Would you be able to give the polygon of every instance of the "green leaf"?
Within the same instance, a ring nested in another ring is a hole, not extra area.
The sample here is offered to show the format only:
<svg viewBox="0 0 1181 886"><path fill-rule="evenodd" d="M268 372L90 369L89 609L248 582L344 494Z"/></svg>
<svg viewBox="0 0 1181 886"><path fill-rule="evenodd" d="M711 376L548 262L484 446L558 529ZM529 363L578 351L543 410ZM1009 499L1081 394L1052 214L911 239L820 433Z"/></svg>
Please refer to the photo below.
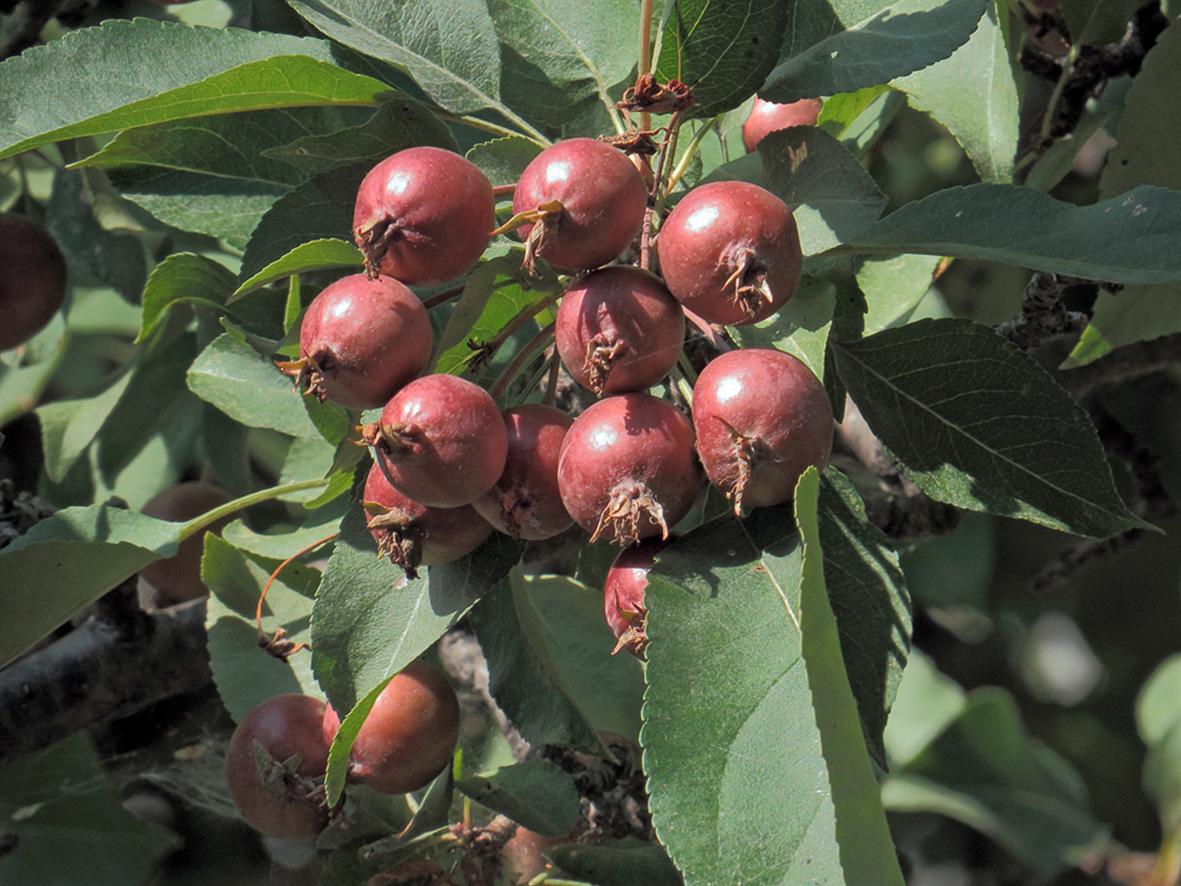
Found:
<svg viewBox="0 0 1181 886"><path fill-rule="evenodd" d="M1150 747L1143 769L1143 782L1146 792L1155 802L1166 839L1175 841L1181 830L1181 721L1174 724L1161 740Z"/></svg>
<svg viewBox="0 0 1181 886"><path fill-rule="evenodd" d="M1118 143L1109 156L1100 183L1100 197L1110 197L1134 186L1148 184L1181 190L1181 119L1181 94L1176 87L1176 70L1181 61L1181 28L1167 28L1146 58L1125 99L1125 111L1120 117L1117 135ZM1093 317L1063 367L1069 368L1087 364L1120 346L1181 331L1181 283L1172 285L1131 287L1117 294L1102 290L1095 302Z"/></svg>
<svg viewBox="0 0 1181 886"><path fill-rule="evenodd" d="M94 601L152 561L175 554L183 524L170 523L111 506L69 507L42 521L0 551L0 602L8 616L0 621L0 666L4 665L66 621L75 612Z"/></svg>
<svg viewBox="0 0 1181 886"><path fill-rule="evenodd" d="M1181 654L1175 654L1157 666L1141 688L1136 700L1136 713L1137 730L1143 742L1150 747L1162 741L1166 735L1181 719Z"/></svg>
<svg viewBox="0 0 1181 886"><path fill-rule="evenodd" d="M912 107L925 112L946 128L964 149L983 181L1005 183L1012 181L1018 138L1018 80L1009 56L1007 37L1010 14L1008 0L992 0L972 37L949 57L890 84L906 94ZM965 100L964 88L967 83L974 83L971 100Z"/></svg>
<svg viewBox="0 0 1181 886"><path fill-rule="evenodd" d="M1142 5L1138 0L1059 0L1058 7L1067 25L1074 44L1115 42L1124 36L1129 20L1136 9Z"/></svg>
<svg viewBox="0 0 1181 886"><path fill-rule="evenodd" d="M767 319L751 325L731 328L730 332L741 347L773 348L791 354L801 360L820 379L824 379L826 346L832 323L836 297L836 284L828 279L804 275L792 299L780 310Z"/></svg>
<svg viewBox="0 0 1181 886"><path fill-rule="evenodd" d="M868 310L864 318L863 334L868 335L887 329L905 325L911 320L933 285L933 276L941 261L936 257L917 255L903 255L890 257L873 257L866 259L856 273L857 285L864 294Z"/></svg>
<svg viewBox="0 0 1181 886"><path fill-rule="evenodd" d="M663 849L657 844L629 838L600 844L569 843L548 848L545 853L563 872L599 886L635 886L638 882L649 886L682 886L682 878Z"/></svg>
<svg viewBox="0 0 1181 886"><path fill-rule="evenodd" d="M458 562L425 570L427 576L407 582L401 570L384 558L379 560L360 507L353 506L346 515L314 604L312 629L313 665L317 680L338 711L352 711L368 692L375 699L374 689L414 660L462 617L480 596L501 582L520 557L520 546L505 536L496 535L474 553Z"/></svg>
<svg viewBox="0 0 1181 886"><path fill-rule="evenodd" d="M540 148L534 141L521 137L506 137L480 143L475 145L466 152L466 158L481 169L494 187L515 184L528 164L540 153Z"/></svg>
<svg viewBox="0 0 1181 886"><path fill-rule="evenodd" d="M955 530L945 535L917 540L902 556L901 561L913 598L927 608L971 607L982 611L987 609L993 579L995 562L994 521L984 514L964 514Z"/></svg>
<svg viewBox="0 0 1181 886"><path fill-rule="evenodd" d="M9 86L0 102L0 158L50 142L199 116L269 108L315 105L372 105L390 88L379 81L337 67L331 46L324 41L230 29L191 28L176 24L137 19L130 21L109 20L98 27L79 30L2 63L0 77Z"/></svg>
<svg viewBox="0 0 1181 886"><path fill-rule="evenodd" d="M766 100L785 102L849 91L888 82L942 60L967 41L976 28L989 0L800 0L795 5L783 39L779 64L772 70L758 92Z"/></svg>
<svg viewBox="0 0 1181 886"><path fill-rule="evenodd" d="M234 275L221 265L205 257L189 253L177 253L167 257L153 269L143 292L140 329L135 341L141 344L154 331L174 305L185 303L206 305L222 311L232 290Z"/></svg>
<svg viewBox="0 0 1181 886"><path fill-rule="evenodd" d="M882 800L891 812L934 812L946 815L988 835L1037 872L1046 876L1090 857L1107 839L1107 829L1091 816L1078 792L1078 780L1067 762L1028 736L1012 697L1001 689L988 688L972 691L961 714L906 767L888 776L882 787Z"/></svg>
<svg viewBox="0 0 1181 886"><path fill-rule="evenodd" d="M7 883L85 883L89 886L120 886L148 881L162 856L177 845L178 839L168 831L146 824L124 809L119 787L106 774L86 734L78 734L0 767L0 832L6 836L6 851L0 854L0 881Z"/></svg>
<svg viewBox="0 0 1181 886"><path fill-rule="evenodd" d="M874 722L862 725L868 695L879 688L869 679L860 679L857 671L847 671L845 662L854 650L869 659L860 676L890 673L886 691L892 696L896 689L909 645L909 609L904 596L899 607L880 595L876 606L878 612L866 618L865 590L878 586L889 593L901 589L901 577L896 561L884 540L864 519L861 503L851 484L834 470L830 481L840 477L838 483L822 493L819 473L810 467L797 483L793 506L804 548L799 607L802 653L835 815L835 834L846 883L904 883L865 743L866 737L879 748L889 702L874 705ZM880 636L882 623L890 625L891 642L886 648L868 649L861 643L845 643L842 638ZM834 611L843 612L843 625L855 624L856 635L840 628ZM859 564L860 575L849 577L845 572L850 564ZM830 577L842 583L828 587Z"/></svg>
<svg viewBox="0 0 1181 886"><path fill-rule="evenodd" d="M475 353L469 342L485 343L496 337L509 321L528 306L536 303L546 295L545 291L533 288L525 289L514 279L518 272L519 261L514 253L479 265L468 277L462 294L447 322L437 344L432 372L460 374L466 371L470 359Z"/></svg>
<svg viewBox="0 0 1181 886"><path fill-rule="evenodd" d="M1087 414L1041 366L992 330L965 320L923 320L858 341L833 343L839 374L872 429L900 462L907 476L932 498L963 508L1017 518L1076 534L1105 537L1143 524L1129 513L1115 489L1106 456Z"/></svg>
<svg viewBox="0 0 1181 886"><path fill-rule="evenodd" d="M542 835L560 837L567 835L573 827L579 815L579 794L571 776L546 759L534 759L500 768L491 772L465 775L455 781L456 788L473 800L512 819L522 826Z"/></svg>
<svg viewBox="0 0 1181 886"><path fill-rule="evenodd" d="M601 753L601 746L587 715L578 705L569 679L574 669L571 663L562 661L565 645L555 634L557 627L551 620L553 609L541 609L532 587L514 574L512 583L504 583L485 596L471 611L470 620L488 663L491 694L525 740L535 745L551 744L568 746L592 753ZM602 657L610 659L611 646L600 646ZM609 671L609 666L600 661L599 672ZM564 622L567 626L571 623L568 614Z"/></svg>
<svg viewBox="0 0 1181 886"><path fill-rule="evenodd" d="M1049 192L1055 188L1072 170L1074 161L1079 152L1092 136L1103 127L1109 116L1107 112L1093 112L1085 115L1072 132L1056 140L1038 159L1031 168L1024 181L1027 187Z"/></svg>
<svg viewBox="0 0 1181 886"><path fill-rule="evenodd" d="M597 101L614 112L615 95L613 88L631 75L635 65L635 39L637 7L629 0L494 0L489 5L502 49L501 60L504 67L500 85L505 102L530 119L556 129L571 120L582 103Z"/></svg>
<svg viewBox="0 0 1181 886"><path fill-rule="evenodd" d="M661 553L646 588L648 649L647 685L641 735L654 829L690 883L845 883L838 855L830 785L803 658L798 610L803 552L786 508L756 510L745 522L721 518L690 532Z"/></svg>
<svg viewBox="0 0 1181 886"><path fill-rule="evenodd" d="M366 163L370 165L404 148L417 145L432 145L451 150L458 149L452 134L425 106L404 96L398 96L384 102L368 120L360 124L324 133L305 134L263 150L263 156L288 164L305 175L315 175L342 166Z"/></svg>
<svg viewBox="0 0 1181 886"><path fill-rule="evenodd" d="M312 271L342 268L358 270L363 267L363 256L352 242L330 238L323 238L301 244L261 269L238 285L230 302L253 291L283 278Z"/></svg>
<svg viewBox="0 0 1181 886"><path fill-rule="evenodd" d="M659 56L656 61L656 75L660 80L678 79L690 86L695 100L690 112L697 116L708 117L738 106L752 95L775 65L780 42L788 25L789 9L785 4L745 0L722 2L718 0L680 0L673 4L662 34Z"/></svg>
<svg viewBox="0 0 1181 886"><path fill-rule="evenodd" d="M1123 195L1084 207L1066 203L1029 188L991 184L946 188L920 200L909 203L880 220L840 252L911 253L989 260L1044 271L1120 283L1160 283L1181 279L1181 253L1171 248L1181 224L1181 191L1141 185Z"/></svg>
<svg viewBox="0 0 1181 886"><path fill-rule="evenodd" d="M890 715L884 735L885 745L892 769L900 768L911 762L963 711L966 704L964 691L952 680L940 672L930 658L917 649L912 649Z"/></svg>
<svg viewBox="0 0 1181 886"><path fill-rule="evenodd" d="M816 126L837 138L842 138L850 129L858 118L879 99L889 93L889 87L884 84L862 88L855 91L839 93L825 99Z"/></svg>
<svg viewBox="0 0 1181 886"><path fill-rule="evenodd" d="M844 656L844 669L858 709L865 742L881 767L887 765L882 735L899 685L910 649L911 604L898 557L885 536L868 521L861 497L847 477L832 466L823 472L818 501L818 531L823 553L823 580L835 619ZM808 634L805 630L805 656Z"/></svg>
<svg viewBox="0 0 1181 886"><path fill-rule="evenodd" d="M125 392L131 380L131 372L124 371L113 383L100 393L88 397L50 402L39 407L36 411L41 428L46 475L55 482L61 482L66 475L89 446Z"/></svg>
<svg viewBox="0 0 1181 886"><path fill-rule="evenodd" d="M339 43L405 70L430 98L449 111L460 114L486 110L495 111L530 135L540 135L502 101L500 47L491 16L484 0L454 0L443 5L421 4L376 4L362 0L291 0L291 7L318 30ZM463 34L461 41L444 39L444 35Z"/></svg>
<svg viewBox="0 0 1181 886"><path fill-rule="evenodd" d="M256 606L264 584L280 561L251 557L212 533L205 533L201 570L202 578L211 593L206 618L211 672L222 702L237 722L254 707L271 696L289 692L323 697L312 675L310 651L302 650L283 660L261 649L255 619ZM270 637L281 627L292 643L306 643L309 639L309 625L313 597L320 574L298 562L287 565L268 589L263 612L263 629ZM297 553L300 545L291 543L287 555Z"/></svg>
<svg viewBox="0 0 1181 886"><path fill-rule="evenodd" d="M343 411L331 404L319 404L306 397L267 359L229 334L221 334L200 354L189 369L187 379L189 389L196 395L236 420L250 427L263 427L296 437L313 438L322 434L309 411L343 416Z"/></svg>

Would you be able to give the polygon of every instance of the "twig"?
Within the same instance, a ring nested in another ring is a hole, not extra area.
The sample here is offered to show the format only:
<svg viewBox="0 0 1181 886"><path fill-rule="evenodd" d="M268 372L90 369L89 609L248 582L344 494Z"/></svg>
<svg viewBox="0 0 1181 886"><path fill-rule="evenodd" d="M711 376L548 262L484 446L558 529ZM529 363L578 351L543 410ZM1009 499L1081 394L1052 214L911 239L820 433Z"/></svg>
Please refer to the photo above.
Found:
<svg viewBox="0 0 1181 886"><path fill-rule="evenodd" d="M1181 363L1181 332L1134 343L1115 349L1108 355L1084 366L1059 372L1057 377L1076 397L1080 398L1101 388L1127 381L1167 369Z"/></svg>
<svg viewBox="0 0 1181 886"><path fill-rule="evenodd" d="M271 587L280 574L294 561L338 537L339 532L334 532L307 545L280 563L269 576L262 589L256 607L256 624L259 646L271 654L284 660L299 650L311 647L306 643L293 643L287 639L285 629L281 627L277 628L273 635L267 635L263 628L262 620L265 601Z"/></svg>
<svg viewBox="0 0 1181 886"><path fill-rule="evenodd" d="M441 638L437 646L440 662L446 672L468 693L474 696L487 710L497 728L506 739L515 758L519 761L525 760L532 747L523 738L491 695L488 665L479 643L474 634L461 628L457 628L450 631Z"/></svg>
<svg viewBox="0 0 1181 886"><path fill-rule="evenodd" d="M521 371L549 342L553 336L555 324L550 323L536 334L531 340L521 347L519 351L489 389L489 393L495 400L499 400L505 393L512 382Z"/></svg>

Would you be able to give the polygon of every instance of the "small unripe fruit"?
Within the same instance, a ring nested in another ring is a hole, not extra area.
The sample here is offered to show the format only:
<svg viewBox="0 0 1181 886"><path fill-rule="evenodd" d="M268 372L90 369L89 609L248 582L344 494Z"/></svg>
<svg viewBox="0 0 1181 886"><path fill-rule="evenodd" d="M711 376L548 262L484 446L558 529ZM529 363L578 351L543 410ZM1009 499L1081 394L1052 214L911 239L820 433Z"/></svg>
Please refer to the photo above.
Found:
<svg viewBox="0 0 1181 886"><path fill-rule="evenodd" d="M668 536L669 529L690 510L701 483L701 474L693 450L693 432L689 421L673 405L645 394L634 393L607 398L592 405L575 420L564 441L559 462L559 488L567 511L582 527L592 533L592 541L600 537L626 546L653 535Z"/></svg>
<svg viewBox="0 0 1181 886"><path fill-rule="evenodd" d="M328 820L322 784L331 738L324 735L323 727L326 705L320 700L304 695L290 693L272 697L253 708L239 724L231 738L226 757L226 777L233 801L246 822L266 836L293 839L312 839L318 835Z"/></svg>
<svg viewBox="0 0 1181 886"><path fill-rule="evenodd" d="M737 514L744 508L772 506L790 500L799 476L811 465L823 468L831 452L834 416L824 387L808 367L791 355L768 349L746 349L728 352L711 361L700 374L694 389L693 414L698 452L710 481L728 495Z"/></svg>
<svg viewBox="0 0 1181 886"><path fill-rule="evenodd" d="M805 99L794 102L781 104L767 101L756 97L750 113L742 127L742 139L747 152L754 152L759 142L772 132L796 126L812 126L816 124L823 106L822 99Z"/></svg>
<svg viewBox="0 0 1181 886"><path fill-rule="evenodd" d="M3 271L0 281L0 351L8 350L24 343L47 325L64 301L67 279L65 260L56 242L43 226L27 217L12 213L0 213L0 267Z"/></svg>
<svg viewBox="0 0 1181 886"><path fill-rule="evenodd" d="M433 147L418 147L401 150L375 166L363 179L356 198L353 222L356 243L365 255L369 275L385 274L411 285L437 284L459 277L473 266L487 246L495 222L493 188L485 175L474 164L455 153Z"/></svg>
<svg viewBox="0 0 1181 886"><path fill-rule="evenodd" d="M527 262L536 254L560 270L571 272L596 268L614 259L633 242L640 232L647 203L647 189L640 174L625 154L613 147L591 138L575 138L557 143L541 152L523 171L514 193L513 213L538 209L543 215L538 222L521 226L520 233L528 243Z"/></svg>
<svg viewBox="0 0 1181 886"><path fill-rule="evenodd" d="M491 535L492 527L481 518L472 507L444 508L429 507L413 501L400 493L389 484L378 466L374 464L369 471L362 496L363 505L367 513L367 524L381 554L403 569L409 579L417 578L417 567L439 565L455 561L469 554Z"/></svg>
<svg viewBox="0 0 1181 886"><path fill-rule="evenodd" d="M492 488L503 472L508 448L507 433L497 404L484 389L455 375L433 374L409 383L385 405L379 422L364 429L365 440L375 447L375 457L393 487L416 502L434 507L453 508L470 504Z"/></svg>
<svg viewBox="0 0 1181 886"><path fill-rule="evenodd" d="M682 309L658 278L645 271L629 267L610 267L596 271L577 281L564 292L556 318L555 337L558 352L566 369L579 383L600 395L642 390L660 382L676 363L684 340L685 322Z"/></svg>
<svg viewBox="0 0 1181 886"><path fill-rule="evenodd" d="M433 344L430 322L420 299L399 281L389 277L369 278L363 274L352 274L333 283L319 293L306 310L300 330L300 360L280 364L280 368L307 386L307 392L354 409L377 408L426 368Z"/></svg>
<svg viewBox="0 0 1181 886"><path fill-rule="evenodd" d="M206 596L207 591L200 574L205 532L219 533L234 517L225 517L204 530L184 540L179 546L177 553L169 558L155 561L142 569L140 575L157 590L157 603L163 607ZM232 499L224 489L208 483L195 481L178 484L158 494L143 507L142 513L155 518L172 522L186 522L228 502Z"/></svg>
<svg viewBox="0 0 1181 886"><path fill-rule="evenodd" d="M414 661L391 679L379 695L358 734L350 753L348 781L364 784L382 793L401 794L424 787L450 763L458 736L459 722L458 700L446 677L436 668L422 661ZM339 728L338 716L330 706L324 713L323 728L325 737L334 736Z"/></svg>
<svg viewBox="0 0 1181 886"><path fill-rule="evenodd" d="M485 520L498 530L517 538L533 541L554 537L569 528L573 522L562 503L557 480L558 464L562 443L574 419L557 409L539 404L530 404L504 411L504 420L508 436L508 453L503 473L491 491L474 501L473 506Z"/></svg>
<svg viewBox="0 0 1181 886"><path fill-rule="evenodd" d="M619 553L607 573L604 585L604 616L617 641L615 652L625 649L642 659L647 642L645 631L646 610L645 597L649 571L657 554L669 544L668 540L648 539Z"/></svg>
<svg viewBox="0 0 1181 886"><path fill-rule="evenodd" d="M788 206L772 193L756 185L739 181L724 181L703 185L690 191L674 209L661 228L657 242L661 271L670 292L688 309L710 322L728 325L746 325L775 314L795 293L802 270L802 255L796 223Z"/></svg>

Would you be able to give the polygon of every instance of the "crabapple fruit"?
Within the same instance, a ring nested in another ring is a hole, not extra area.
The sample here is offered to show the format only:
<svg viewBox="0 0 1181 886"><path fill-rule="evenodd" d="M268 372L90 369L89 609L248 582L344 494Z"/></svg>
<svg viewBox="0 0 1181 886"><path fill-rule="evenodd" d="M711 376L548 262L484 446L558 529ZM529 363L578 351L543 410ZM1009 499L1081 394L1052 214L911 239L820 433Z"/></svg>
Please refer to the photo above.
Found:
<svg viewBox="0 0 1181 886"><path fill-rule="evenodd" d="M226 760L226 776L232 799L242 816L253 828L268 836L293 839L312 839L318 835L328 821L322 782L332 736L325 737L323 726L326 704L318 699L295 693L272 696L255 707L240 722L230 739Z"/></svg>
<svg viewBox="0 0 1181 886"><path fill-rule="evenodd" d="M627 248L640 233L647 203L647 189L639 172L626 155L612 146L591 138L575 138L559 142L541 152L524 170L515 189L513 203L514 214L535 210L539 218L519 228L527 244L526 265L531 264L534 256L539 256L558 269L571 272L596 268L612 260Z"/></svg>
<svg viewBox="0 0 1181 886"><path fill-rule="evenodd" d="M558 535L572 525L573 521L562 503L557 480L558 461L562 443L574 419L556 408L539 404L529 404L504 411L503 417L508 436L508 453L503 473L492 490L473 502L473 506L485 520L501 532L529 541L542 540Z"/></svg>
<svg viewBox="0 0 1181 886"><path fill-rule="evenodd" d="M425 145L401 150L377 164L364 178L357 193L353 219L354 239L365 256L367 272L372 276L382 273L414 286L447 282L469 271L486 248L495 222L493 187L480 169L457 153Z"/></svg>
<svg viewBox="0 0 1181 886"><path fill-rule="evenodd" d="M756 97L750 113L742 125L742 139L747 152L754 152L759 142L772 132L796 126L812 126L816 124L823 106L822 99L805 99L789 103L774 103Z"/></svg>
<svg viewBox="0 0 1181 886"><path fill-rule="evenodd" d="M17 347L31 338L49 323L64 301L67 283L67 271L65 261L57 242L41 224L25 216L13 213L0 213L0 267L4 268L0 288L0 352Z"/></svg>
<svg viewBox="0 0 1181 886"><path fill-rule="evenodd" d="M686 334L683 310L657 277L643 270L629 267L609 267L595 271L571 285L563 295L556 319L555 336L558 352L566 369L579 383L600 395L642 390L659 383L676 363Z"/></svg>
<svg viewBox="0 0 1181 886"><path fill-rule="evenodd" d="M723 353L702 370L694 388L693 413L698 452L709 480L726 493L736 510L769 506L790 500L798 479L810 464L823 468L832 450L833 412L825 388L807 366L793 356L772 349L745 349Z"/></svg>
<svg viewBox="0 0 1181 886"><path fill-rule="evenodd" d="M143 568L139 575L156 589L158 605L167 606L203 597L208 593L201 577L200 568L204 545L204 534L210 532L219 533L234 517L225 517L198 533L182 541L176 554L169 558L154 561ZM141 513L159 519L174 522L188 521L230 501L231 497L226 491L212 484L198 481L179 483L161 492L144 505Z"/></svg>
<svg viewBox="0 0 1181 886"><path fill-rule="evenodd" d="M374 279L357 273L334 282L318 294L307 309L300 329L300 359L279 364L280 368L306 387L307 392L350 408L365 409L383 406L396 392L424 370L430 358L432 343L431 324L420 299L400 282L387 276Z"/></svg>
<svg viewBox="0 0 1181 886"><path fill-rule="evenodd" d="M796 225L790 207L772 193L756 185L739 181L722 181L703 185L690 191L673 210L658 233L657 246L661 270L670 292L687 308L709 322L730 325L745 325L765 318L776 312L795 294L802 268L802 254Z"/></svg>
<svg viewBox="0 0 1181 886"><path fill-rule="evenodd" d="M694 455L692 425L672 404L640 392L606 398L592 405L575 420L564 440L559 460L558 481L563 503L576 522L592 533L592 542L601 536L623 546L657 534L667 538L670 527L684 517L692 505L701 483L701 472Z"/></svg>
<svg viewBox="0 0 1181 886"><path fill-rule="evenodd" d="M604 616L617 641L616 652L624 648L642 659L646 647L645 622L647 611L645 605L645 593L648 581L648 573L654 562L655 556L669 544L669 540L651 538L620 552L608 570L604 584Z"/></svg>

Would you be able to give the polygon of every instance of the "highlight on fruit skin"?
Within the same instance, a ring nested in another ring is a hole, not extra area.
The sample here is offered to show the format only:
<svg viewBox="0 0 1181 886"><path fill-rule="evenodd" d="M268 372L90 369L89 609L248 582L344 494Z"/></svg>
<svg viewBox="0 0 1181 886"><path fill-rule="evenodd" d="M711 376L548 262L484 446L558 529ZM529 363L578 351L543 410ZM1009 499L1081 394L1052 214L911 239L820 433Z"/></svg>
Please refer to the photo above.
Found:
<svg viewBox="0 0 1181 886"><path fill-rule="evenodd" d="M173 605L206 596L208 591L201 577L200 569L205 533L218 533L235 518L229 515L180 543L176 555L150 563L140 571L140 576L156 590L156 605L163 606ZM159 493L145 504L142 511L145 515L172 522L186 522L229 502L231 498L230 494L216 485L201 481L191 481L177 484Z"/></svg>
<svg viewBox="0 0 1181 886"><path fill-rule="evenodd" d="M772 132L796 126L815 126L823 107L823 102L820 98L804 99L789 103L776 103L764 100L756 96L751 110L742 127L742 139L747 152L754 152L761 141Z"/></svg>
<svg viewBox="0 0 1181 886"><path fill-rule="evenodd" d="M296 693L287 693L271 697L257 705L241 720L230 739L226 759L226 777L232 799L239 812L250 826L267 836L291 839L315 839L327 824L328 816L322 781L332 737L324 735L323 722L326 704L318 699Z"/></svg>
<svg viewBox="0 0 1181 886"><path fill-rule="evenodd" d="M452 280L469 271L486 249L495 223L494 198L491 184L480 169L457 153L434 147L425 146L403 149L375 165L365 177L358 190L353 217L354 239L364 255L368 275L384 274L411 285L434 285Z"/></svg>
<svg viewBox="0 0 1181 886"><path fill-rule="evenodd" d="M473 507L442 508L426 506L407 498L391 486L378 466L373 464L368 474L362 494L362 503L368 528L377 545L379 555L387 556L391 562L403 569L408 579L418 578L418 567L440 565L460 559L473 551L493 533L493 527L483 520Z"/></svg>
<svg viewBox="0 0 1181 886"><path fill-rule="evenodd" d="M348 780L387 794L401 794L424 787L450 763L458 737L459 725L459 704L455 693L447 679L439 669L421 660L415 660L393 677L379 695L359 731L349 755ZM339 715L328 705L323 714L322 731L329 742L340 726Z"/></svg>
<svg viewBox="0 0 1181 886"><path fill-rule="evenodd" d="M432 335L429 317L419 298L402 283L390 277L369 278L364 274L353 274L336 281L320 292L308 307L301 322L299 359L278 363L279 368L320 401L329 400L354 410L380 407L426 368L432 351Z"/></svg>
<svg viewBox="0 0 1181 886"><path fill-rule="evenodd" d="M810 466L825 467L831 452L833 436L833 413L827 391L809 368L794 356L772 349L745 349L726 352L705 365L694 387L693 421L697 439L697 451L710 482L725 492L737 515L747 509L771 506L790 500L800 475Z"/></svg>
<svg viewBox="0 0 1181 886"><path fill-rule="evenodd" d="M42 224L26 216L4 211L0 217L0 288L0 351L9 350L25 343L46 326L64 303L68 283L65 259L55 239Z"/></svg>
<svg viewBox="0 0 1181 886"><path fill-rule="evenodd" d="M685 337L685 318L680 306L657 276L638 268L615 266L594 271L571 284L563 294L555 325L555 341L562 363L574 379L598 395L644 390L661 382L676 363Z"/></svg>
<svg viewBox="0 0 1181 886"><path fill-rule="evenodd" d="M645 594L648 582L648 574L658 554L671 543L672 539L650 538L623 550L618 554L606 574L603 591L603 602L605 619L617 641L613 654L625 649L637 657L643 659L647 643Z"/></svg>

